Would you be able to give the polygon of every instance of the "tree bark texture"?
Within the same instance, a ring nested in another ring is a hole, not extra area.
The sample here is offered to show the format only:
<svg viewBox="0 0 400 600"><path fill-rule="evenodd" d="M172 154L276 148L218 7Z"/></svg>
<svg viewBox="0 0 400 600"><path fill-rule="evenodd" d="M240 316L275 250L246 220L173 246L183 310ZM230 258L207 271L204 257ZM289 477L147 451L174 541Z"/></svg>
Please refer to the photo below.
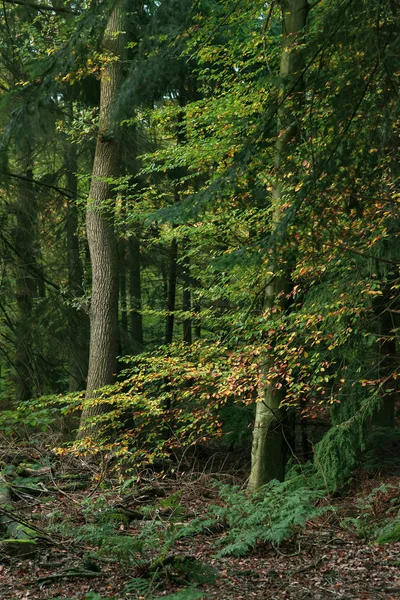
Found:
<svg viewBox="0 0 400 600"><path fill-rule="evenodd" d="M285 396L285 387L281 381L279 386L267 380L272 358L263 355L260 380L259 397L257 403L253 435L251 471L248 486L251 491L274 479L283 480L290 433L286 413L280 408ZM283 42L280 66L280 73L282 93L287 93L299 78L304 65L303 55L297 44L306 24L308 9L307 0L281 0ZM294 149L298 135L298 126L296 120L296 109L300 106L302 85L301 78L289 99L292 105L287 109L288 102L284 101L278 113L278 133L275 149L274 163L276 176L276 181L272 195L272 227L278 224L280 219L283 192L282 185L282 172L285 168L285 159ZM285 310L285 297L290 288L290 275L287 270L282 271L277 264L271 264L271 270L277 273L266 289L264 301L264 311L269 315L275 305L280 305L281 310Z"/></svg>
<svg viewBox="0 0 400 600"><path fill-rule="evenodd" d="M86 398L96 397L96 391L106 385L113 383L117 367L118 337L118 277L117 250L113 224L113 216L114 204L112 200L113 192L110 179L119 175L120 157L120 143L114 122L114 110L121 85L122 13L120 5L117 1L109 18L103 40L103 52L109 55L111 59L103 70L100 92L100 109L99 128L86 215L86 224L92 271L92 294L90 312L90 341L89 364ZM82 413L78 439L95 430L86 424L88 419L107 412L109 406L105 403L98 403L85 409Z"/></svg>

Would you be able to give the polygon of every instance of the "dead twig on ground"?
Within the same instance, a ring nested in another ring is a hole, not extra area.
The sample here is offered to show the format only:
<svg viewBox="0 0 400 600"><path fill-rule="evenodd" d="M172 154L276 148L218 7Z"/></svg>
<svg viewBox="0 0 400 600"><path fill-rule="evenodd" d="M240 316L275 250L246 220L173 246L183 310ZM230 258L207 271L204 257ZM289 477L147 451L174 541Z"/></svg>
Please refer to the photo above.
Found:
<svg viewBox="0 0 400 600"><path fill-rule="evenodd" d="M316 567L327 557L323 556L319 558L313 561L312 561L306 565L295 570L290 571L290 575L294 575L299 574Z"/></svg>

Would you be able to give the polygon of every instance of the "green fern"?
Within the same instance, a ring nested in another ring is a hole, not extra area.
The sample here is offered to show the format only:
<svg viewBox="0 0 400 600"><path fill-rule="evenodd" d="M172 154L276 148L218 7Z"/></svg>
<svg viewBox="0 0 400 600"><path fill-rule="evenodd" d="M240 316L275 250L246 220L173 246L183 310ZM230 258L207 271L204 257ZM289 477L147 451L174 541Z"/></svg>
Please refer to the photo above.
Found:
<svg viewBox="0 0 400 600"><path fill-rule="evenodd" d="M217 524L229 529L219 542L223 547L217 555L221 556L226 555L242 556L259 544L268 542L277 545L294 536L298 530L304 527L309 520L327 511L329 507L319 508L315 506L316 500L324 496L320 489L311 489L306 484L303 477L297 477L283 483L274 481L261 488L255 493L250 495L245 491L241 491L237 488L224 485L220 487L220 497L224 502L224 506L211 506L207 516L191 523L180 535L190 535L211 529Z"/></svg>
<svg viewBox="0 0 400 600"><path fill-rule="evenodd" d="M134 577L128 582L125 587L125 594L137 593L145 597L148 592L150 584L148 579L138 577Z"/></svg>
<svg viewBox="0 0 400 600"><path fill-rule="evenodd" d="M381 544L386 543L391 543L400 542L400 510L399 512L394 520L386 524L381 530L376 532L378 535L376 541Z"/></svg>

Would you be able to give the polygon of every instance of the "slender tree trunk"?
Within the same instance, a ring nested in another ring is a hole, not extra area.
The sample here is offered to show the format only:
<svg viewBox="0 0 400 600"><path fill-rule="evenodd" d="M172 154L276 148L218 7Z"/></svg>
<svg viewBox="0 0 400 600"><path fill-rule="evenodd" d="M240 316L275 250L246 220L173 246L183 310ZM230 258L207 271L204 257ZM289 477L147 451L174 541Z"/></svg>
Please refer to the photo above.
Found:
<svg viewBox="0 0 400 600"><path fill-rule="evenodd" d="M129 351L128 336L128 322L127 299L127 243L125 239L120 239L118 243L118 260L119 282L119 292L120 336L120 354L125 354Z"/></svg>
<svg viewBox="0 0 400 600"><path fill-rule="evenodd" d="M272 358L264 355L263 359L259 397L256 407L255 425L253 433L252 462L248 487L251 491L274 479L282 480L284 476L288 445L287 441L289 430L286 424L286 415L280 407L286 391L282 382L279 386L270 383L268 376ZM298 38L305 28L308 9L307 0L281 0L283 40L280 69L283 92L287 91L299 77L304 65L302 51L297 46ZM297 88L293 90L289 111L284 103L278 114L278 134L275 150L275 160L276 182L272 197L273 207L273 226L278 223L280 218L283 192L282 185L282 174L287 156L293 152L298 134L298 126L296 120L296 111L299 107L302 88L302 84L299 80ZM278 273L266 289L264 307L266 314L271 314L272 309L280 303L280 309L285 310L285 297L290 287L290 277L287 273L280 274L278 265L271 265L273 271Z"/></svg>
<svg viewBox="0 0 400 600"><path fill-rule="evenodd" d="M129 279L130 313L130 326L133 345L134 354L142 352L144 342L143 333L143 323L141 311L142 305L141 272L141 253L139 239L135 236L129 237L128 256Z"/></svg>
<svg viewBox="0 0 400 600"><path fill-rule="evenodd" d="M117 59L109 62L105 68L101 79L99 129L86 216L86 223L92 270L92 295L90 311L90 347L88 376L86 398L96 397L96 390L106 385L113 383L117 367L118 337L118 272L116 243L113 226L113 208L109 206L113 192L109 180L119 175L120 155L120 143L114 124L113 113L121 85L121 64L119 59L121 55L122 11L118 0L109 18L103 41L103 50ZM94 429L87 425L87 419L107 412L109 406L105 403L97 403L83 411L77 438L82 438Z"/></svg>
<svg viewBox="0 0 400 600"><path fill-rule="evenodd" d="M187 313L190 313L191 309L191 300L190 277L190 261L188 256L184 256L182 264L183 274L183 293L182 310ZM189 344L193 343L192 342L192 320L190 316L189 316L183 320L183 341Z"/></svg>
<svg viewBox="0 0 400 600"><path fill-rule="evenodd" d="M27 179L18 181L17 195L15 205L16 226L14 232L14 246L18 252L16 256L15 279L16 312L15 339L16 347L15 358L16 380L16 398L17 402L30 400L34 394L35 373L33 353L33 304L37 289L37 282L34 272L36 264L35 248L37 215L36 210L36 203L32 180L33 174L30 164L30 151L21 159L26 162L28 157L28 165L24 175Z"/></svg>
<svg viewBox="0 0 400 600"><path fill-rule="evenodd" d="M398 312L400 307L400 303L395 296L393 290L395 277L393 276L392 283L387 285L383 292L382 296L379 296L375 307L375 311L378 321L379 333L379 341L377 362L378 366L378 378L386 381L383 389L392 389L390 393L386 392L379 409L374 416L373 421L373 426L394 428L395 422L395 405L399 400L400 396L398 380L393 376L399 363L399 358L396 335L399 326L398 319Z"/></svg>
<svg viewBox="0 0 400 600"><path fill-rule="evenodd" d="M76 147L70 143L66 148L65 154L66 178L66 185L72 196L68 201L66 227L67 247L68 283L69 290L76 299L84 296L83 281L83 269L79 246L78 231L79 221L78 208L76 203L77 197L77 173L78 167ZM69 374L69 392L85 389L88 365L88 354L89 346L88 342L89 330L88 316L82 308L71 307L68 312L69 346L68 370Z"/></svg>
<svg viewBox="0 0 400 600"><path fill-rule="evenodd" d="M167 306L166 331L165 334L165 343L168 344L172 343L173 338L175 305L176 293L177 267L178 245L176 239L173 239L171 243L170 249L169 266L168 283Z"/></svg>

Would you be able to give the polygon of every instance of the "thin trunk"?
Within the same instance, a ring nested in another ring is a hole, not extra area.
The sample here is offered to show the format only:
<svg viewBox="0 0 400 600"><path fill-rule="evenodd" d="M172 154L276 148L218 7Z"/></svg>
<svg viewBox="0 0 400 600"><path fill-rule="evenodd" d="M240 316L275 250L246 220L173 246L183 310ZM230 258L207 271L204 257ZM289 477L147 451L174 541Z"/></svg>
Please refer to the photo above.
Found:
<svg viewBox="0 0 400 600"><path fill-rule="evenodd" d="M117 1L109 18L103 41L103 50L117 59L107 63L102 76L100 94L100 111L99 128L86 215L86 223L92 270L92 295L90 313L90 343L89 364L86 397L90 399L96 396L96 391L106 385L113 383L117 367L118 337L118 276L117 253L113 225L113 209L110 205L110 198L114 195L109 179L118 176L120 161L120 142L114 126L113 113L121 85L121 49L122 13L120 3ZM80 439L97 428L86 425L89 418L106 413L109 407L105 403L96 403L83 410L78 435Z"/></svg>
<svg viewBox="0 0 400 600"><path fill-rule="evenodd" d="M175 302L176 296L177 266L178 245L176 239L173 239L171 243L169 261L168 287L167 302L167 312L165 338L165 344L171 344L173 339L174 323Z"/></svg>
<svg viewBox="0 0 400 600"><path fill-rule="evenodd" d="M83 269L79 246L78 231L79 221L78 208L76 203L78 190L77 173L78 168L76 146L68 145L65 152L66 180L66 185L71 194L71 199L68 200L66 225L67 247L68 285L70 291L74 298L80 298L84 296L83 281ZM68 312L69 353L68 362L69 384L69 391L74 392L85 388L88 365L88 354L89 346L88 342L89 330L88 316L82 308L71 307Z"/></svg>
<svg viewBox="0 0 400 600"><path fill-rule="evenodd" d="M36 223L37 219L35 195L32 182L33 176L32 169L28 166L24 174L27 180L19 180L15 205L16 226L14 232L14 247L19 251L16 256L15 279L16 312L17 316L15 327L16 343L15 361L16 375L16 398L18 402L28 400L33 397L35 373L33 353L33 305L37 290L37 281L33 270L36 264L35 248L36 234Z"/></svg>
<svg viewBox="0 0 400 600"><path fill-rule="evenodd" d="M386 392L382 400L381 406L374 416L373 421L373 426L394 428L395 422L395 404L400 398L398 381L393 375L396 371L399 360L396 335L399 325L397 315L398 317L399 302L393 297L392 284L388 284L383 291L383 295L378 298L375 309L377 315L379 328L378 367L378 378L385 381L384 389L389 389L393 391Z"/></svg>
<svg viewBox="0 0 400 600"><path fill-rule="evenodd" d="M128 351L128 323L127 300L127 272L126 249L127 243L125 239L120 239L118 243L118 260L119 282L119 292L120 336L120 354L126 354Z"/></svg>
<svg viewBox="0 0 400 600"><path fill-rule="evenodd" d="M184 256L182 263L183 275L183 293L182 310L190 315L191 307L191 300L190 277L190 261L188 257ZM189 344L193 343L192 342L192 321L190 316L186 317L188 318L184 318L183 325L183 341Z"/></svg>
<svg viewBox="0 0 400 600"><path fill-rule="evenodd" d="M286 416L281 407L285 394L284 384L277 385L269 382L268 375L272 360L271 356L264 356L261 372L261 380L257 404L253 437L251 473L248 486L251 491L274 479L283 480L288 448L288 436L290 429ZM298 78L305 64L301 49L296 44L306 25L308 6L307 0L281 0L283 41L280 68L280 75L283 89L289 89ZM282 172L285 166L285 160L289 154L293 154L298 134L298 125L296 121L296 108L300 107L302 85L301 80L293 92L289 110L283 105L278 114L278 134L275 150L275 160L276 182L272 197L273 207L273 226L278 223L280 218L283 192L282 185ZM290 285L290 278L287 273L277 275L266 288L264 307L265 314L271 314L273 308L280 304L280 309L285 310L285 297ZM278 265L272 265L273 271L279 271Z"/></svg>
<svg viewBox="0 0 400 600"><path fill-rule="evenodd" d="M143 335L143 323L141 311L142 305L141 272L141 257L140 244L137 237L133 236L129 238L128 255L129 279L130 313L130 324L132 343L132 349L135 354L140 353L143 349L144 340Z"/></svg>

